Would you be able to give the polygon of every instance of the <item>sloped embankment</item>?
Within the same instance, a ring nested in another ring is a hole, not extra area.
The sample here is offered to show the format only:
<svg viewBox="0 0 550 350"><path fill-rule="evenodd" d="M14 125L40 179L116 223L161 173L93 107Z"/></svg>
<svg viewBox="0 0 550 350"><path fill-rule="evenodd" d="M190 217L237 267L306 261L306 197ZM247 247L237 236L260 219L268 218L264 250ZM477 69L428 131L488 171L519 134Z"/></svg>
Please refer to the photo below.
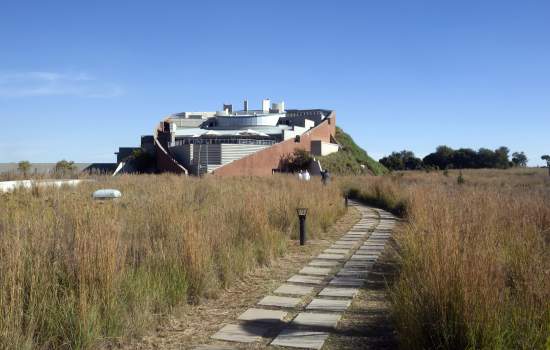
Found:
<svg viewBox="0 0 550 350"><path fill-rule="evenodd" d="M356 144L351 136L346 133L340 128L336 126L336 140L341 146L340 151L323 157L318 157L323 167L335 174L342 175L355 175L369 173L375 175L381 175L388 172L387 168L369 156L365 150L364 150ZM364 168L360 166L364 164Z"/></svg>

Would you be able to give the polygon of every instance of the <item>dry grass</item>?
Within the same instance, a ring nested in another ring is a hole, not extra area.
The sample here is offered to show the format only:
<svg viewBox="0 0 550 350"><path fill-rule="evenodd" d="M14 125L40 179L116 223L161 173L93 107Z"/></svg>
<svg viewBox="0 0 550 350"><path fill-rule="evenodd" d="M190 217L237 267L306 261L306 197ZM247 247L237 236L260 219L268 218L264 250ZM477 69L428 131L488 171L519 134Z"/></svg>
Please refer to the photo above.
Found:
<svg viewBox="0 0 550 350"><path fill-rule="evenodd" d="M213 296L234 278L243 275L255 267L270 264L275 258L284 254L287 240L296 232L296 206L307 206L310 211L308 217L309 232L324 232L345 211L337 186L323 187L318 182L302 183L291 177L279 176L263 179L247 178L199 180L174 176L123 176L118 178L99 178L97 182L84 184L76 189L53 190L38 188L1 195L0 208L0 348L90 348L142 331L159 314L181 303L194 303L201 297ZM90 199L92 190L113 186L123 192L123 198L115 202L97 202Z"/></svg>
<svg viewBox="0 0 550 350"><path fill-rule="evenodd" d="M251 271L221 291L217 298L203 299L199 305L185 305L164 316L156 329L143 337L121 344L120 348L145 350L160 349L168 350L177 349L193 349L200 345L209 344L213 347L226 343L209 338L225 325L235 323L239 315L275 290L291 276L299 271L310 260L329 246L351 228L360 219L361 214L352 208L345 213L324 235L315 239L308 239L306 246L300 246L297 240L287 241L285 256L275 261L269 266L259 267ZM264 341L259 343L239 344L238 349L263 349L266 345ZM295 313L289 311L291 315L295 317Z"/></svg>
<svg viewBox="0 0 550 350"><path fill-rule="evenodd" d="M463 171L465 184L457 184L458 171L445 175L441 172L424 173L418 172L395 174L382 178L345 179L345 186L356 189L353 194L369 202L375 202L406 216L407 222L395 237L399 252L399 276L391 291L393 312L402 347L406 349L458 349L473 348L496 349L539 349L550 348L550 180L544 169L506 170Z"/></svg>

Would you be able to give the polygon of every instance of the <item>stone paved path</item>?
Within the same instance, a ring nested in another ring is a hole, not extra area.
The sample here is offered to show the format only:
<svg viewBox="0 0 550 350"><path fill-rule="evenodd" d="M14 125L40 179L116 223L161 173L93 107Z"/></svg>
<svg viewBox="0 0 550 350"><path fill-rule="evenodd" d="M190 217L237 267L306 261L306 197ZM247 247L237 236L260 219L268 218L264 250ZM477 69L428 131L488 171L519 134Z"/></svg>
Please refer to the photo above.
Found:
<svg viewBox="0 0 550 350"><path fill-rule="evenodd" d="M274 291L272 295L268 295L238 317L235 323L224 326L210 337L219 342L198 347L195 349L238 349L240 344L256 343L260 347L283 347L309 349L321 349L332 332L338 332L338 323L367 280L367 276L385 248L386 243L390 239L396 219L393 215L383 210L367 207L350 201L362 214L361 220L330 247L314 258L311 262Z"/></svg>

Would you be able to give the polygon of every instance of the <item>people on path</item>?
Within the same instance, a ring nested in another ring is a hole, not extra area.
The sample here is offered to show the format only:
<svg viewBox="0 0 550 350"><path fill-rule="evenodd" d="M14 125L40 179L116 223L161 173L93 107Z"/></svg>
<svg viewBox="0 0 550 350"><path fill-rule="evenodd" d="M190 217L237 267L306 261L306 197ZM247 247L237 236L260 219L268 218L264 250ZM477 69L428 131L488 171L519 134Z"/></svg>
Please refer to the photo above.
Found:
<svg viewBox="0 0 550 350"><path fill-rule="evenodd" d="M324 185L328 185L328 184L330 181L330 174L328 170L329 169L324 169L326 170L321 171L321 180L323 184Z"/></svg>
<svg viewBox="0 0 550 350"><path fill-rule="evenodd" d="M305 171L301 170L298 173L298 179L301 181L310 181L311 177L308 171L306 169Z"/></svg>

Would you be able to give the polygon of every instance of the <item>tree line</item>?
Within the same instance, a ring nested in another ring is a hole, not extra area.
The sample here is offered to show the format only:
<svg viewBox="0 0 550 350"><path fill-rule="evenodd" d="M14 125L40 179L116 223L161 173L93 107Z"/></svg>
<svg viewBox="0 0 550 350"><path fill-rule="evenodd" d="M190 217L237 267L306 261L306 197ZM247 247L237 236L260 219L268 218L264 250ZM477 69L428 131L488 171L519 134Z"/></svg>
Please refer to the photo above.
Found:
<svg viewBox="0 0 550 350"><path fill-rule="evenodd" d="M54 169L54 173L62 175L67 175L72 173L76 171L77 167L74 163L74 161L61 160L56 163ZM29 161L24 160L18 163L18 171L25 176L29 175L32 165Z"/></svg>
<svg viewBox="0 0 550 350"><path fill-rule="evenodd" d="M528 159L524 152L513 152L510 156L510 148L503 146L493 150L481 147L478 151L468 148L453 149L450 147L443 145L436 148L435 152L429 154L422 159L416 157L412 151L405 150L398 152L393 152L388 156L382 158L378 161L390 170L408 170L431 169L468 169L491 168L504 169L512 167L526 167Z"/></svg>

